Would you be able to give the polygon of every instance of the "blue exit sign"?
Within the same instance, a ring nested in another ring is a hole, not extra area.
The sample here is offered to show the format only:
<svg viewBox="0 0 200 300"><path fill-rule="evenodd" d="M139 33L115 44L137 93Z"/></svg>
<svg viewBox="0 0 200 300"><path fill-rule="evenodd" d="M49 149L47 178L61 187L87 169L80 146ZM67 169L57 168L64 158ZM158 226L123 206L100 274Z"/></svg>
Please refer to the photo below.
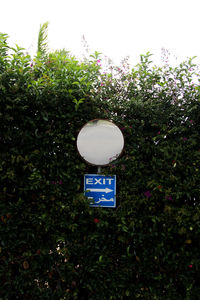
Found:
<svg viewBox="0 0 200 300"><path fill-rule="evenodd" d="M84 190L85 194L91 201L90 206L93 207L108 207L115 208L116 206L116 175L110 176L101 175L97 174L86 174L84 177Z"/></svg>

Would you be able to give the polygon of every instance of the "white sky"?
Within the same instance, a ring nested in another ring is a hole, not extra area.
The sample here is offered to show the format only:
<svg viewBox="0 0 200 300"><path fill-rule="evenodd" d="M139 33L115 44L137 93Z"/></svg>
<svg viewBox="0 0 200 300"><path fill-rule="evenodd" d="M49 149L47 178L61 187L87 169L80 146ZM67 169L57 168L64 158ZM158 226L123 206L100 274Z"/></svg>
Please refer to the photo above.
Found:
<svg viewBox="0 0 200 300"><path fill-rule="evenodd" d="M50 49L60 49L65 48L76 55L83 54L84 50L81 40L82 35L84 35L89 45L91 52L98 51L114 60L115 63L119 63L125 56L129 55L131 63L134 65L139 62L139 55L149 51L154 54L154 62L159 61L162 47L169 49L173 56L177 56L180 61L192 56L198 56L198 64L200 59L200 41L199 37L200 21L199 13L200 9L200 0L97 0L14 0L2 1L0 7L1 12L0 17L0 31L9 34L11 42L19 45L27 49L31 54L35 51L37 43L37 37L40 24L49 21L49 45Z"/></svg>

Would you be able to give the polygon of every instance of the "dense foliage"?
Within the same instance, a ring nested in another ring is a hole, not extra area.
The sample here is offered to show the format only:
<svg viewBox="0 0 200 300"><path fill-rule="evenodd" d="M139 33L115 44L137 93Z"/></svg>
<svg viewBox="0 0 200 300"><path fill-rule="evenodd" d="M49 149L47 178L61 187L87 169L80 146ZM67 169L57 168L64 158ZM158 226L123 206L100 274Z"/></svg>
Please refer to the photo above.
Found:
<svg viewBox="0 0 200 300"><path fill-rule="evenodd" d="M106 72L101 71L100 58L97 52L82 63L63 50L47 54L41 52L33 59L17 46L11 49L6 41L6 35L1 34L0 45L0 107L1 145L0 168L1 183L0 200L0 299L76 299L80 300L137 299L180 299L193 300L200 299L199 275L200 259L200 209L199 205L200 177L199 167L200 159L199 135L200 117L200 102L197 70L191 59L177 67L173 68L166 63L163 67L153 67L150 61L150 54L141 56L141 61L133 70L127 69L126 61L121 67L110 66ZM90 166L81 160L76 149L76 137L81 127L88 121L99 117L113 120L123 131L125 138L125 148L122 156L108 167L103 168L104 174L117 174L117 209L91 208L83 193L83 176L87 173L96 173L96 167Z"/></svg>

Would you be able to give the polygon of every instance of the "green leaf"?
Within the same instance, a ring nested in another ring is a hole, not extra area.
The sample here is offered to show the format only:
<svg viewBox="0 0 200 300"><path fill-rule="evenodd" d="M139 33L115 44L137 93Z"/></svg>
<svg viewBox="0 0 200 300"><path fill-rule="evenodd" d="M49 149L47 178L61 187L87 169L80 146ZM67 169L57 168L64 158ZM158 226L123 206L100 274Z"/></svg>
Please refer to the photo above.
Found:
<svg viewBox="0 0 200 300"><path fill-rule="evenodd" d="M46 22L41 25L40 24L40 28L38 36L37 51L37 55L39 56L43 56L47 54L48 46L47 40L48 36L47 30L48 32L48 27L49 23L47 22Z"/></svg>

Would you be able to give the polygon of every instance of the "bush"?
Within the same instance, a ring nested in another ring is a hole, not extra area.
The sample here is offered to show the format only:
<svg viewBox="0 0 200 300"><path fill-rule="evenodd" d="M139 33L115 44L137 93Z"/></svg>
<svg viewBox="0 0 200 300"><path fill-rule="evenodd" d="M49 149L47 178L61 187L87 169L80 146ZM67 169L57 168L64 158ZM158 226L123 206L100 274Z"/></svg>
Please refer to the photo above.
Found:
<svg viewBox="0 0 200 300"><path fill-rule="evenodd" d="M116 68L111 66L112 72L102 73L99 64L100 59L97 52L85 62L78 61L64 50L44 55L37 55L33 60L20 48L10 49L6 42L6 35L1 35L0 49L1 165L1 180L0 261L0 299L97 299L199 299L199 240L200 235L199 186L200 181L199 168L200 153L199 144L199 126L200 122L199 86L192 83L196 68L191 59L175 68L166 65L162 68L152 67L149 54L141 57L141 62L133 70L127 70L126 65ZM88 121L99 117L111 119L121 128L125 137L125 149L120 159L103 169L104 174L117 174L117 209L91 208L83 193L83 176L87 173L96 173L96 167L90 166L81 160L76 149L76 137L81 127Z"/></svg>

